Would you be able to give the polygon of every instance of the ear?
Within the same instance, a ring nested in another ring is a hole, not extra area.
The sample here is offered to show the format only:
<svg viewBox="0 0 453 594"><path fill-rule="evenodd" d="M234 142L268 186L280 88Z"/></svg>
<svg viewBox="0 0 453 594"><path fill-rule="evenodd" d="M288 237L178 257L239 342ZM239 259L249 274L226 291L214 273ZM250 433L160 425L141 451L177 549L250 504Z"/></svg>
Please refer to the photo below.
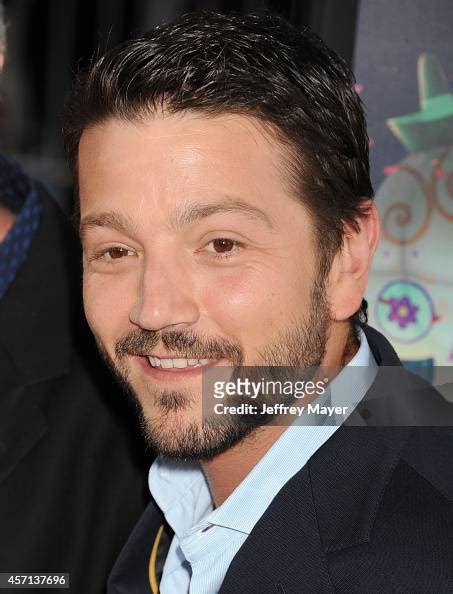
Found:
<svg viewBox="0 0 453 594"><path fill-rule="evenodd" d="M380 230L379 216L373 201L368 199L364 213L357 220L358 231L347 225L344 230L343 244L335 257L329 275L329 295L332 320L343 321L348 319L359 309L368 281L369 272L373 257L379 240Z"/></svg>

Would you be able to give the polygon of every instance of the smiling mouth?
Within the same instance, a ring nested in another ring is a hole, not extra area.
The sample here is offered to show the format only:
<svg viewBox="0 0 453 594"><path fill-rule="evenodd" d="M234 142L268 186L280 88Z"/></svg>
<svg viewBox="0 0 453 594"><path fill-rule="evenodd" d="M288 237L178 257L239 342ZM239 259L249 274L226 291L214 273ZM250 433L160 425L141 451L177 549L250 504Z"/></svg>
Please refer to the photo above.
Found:
<svg viewBox="0 0 453 594"><path fill-rule="evenodd" d="M175 369L198 368L213 364L221 360L219 359L197 359L175 358L161 358L150 356L146 357L151 367L157 369L168 371Z"/></svg>

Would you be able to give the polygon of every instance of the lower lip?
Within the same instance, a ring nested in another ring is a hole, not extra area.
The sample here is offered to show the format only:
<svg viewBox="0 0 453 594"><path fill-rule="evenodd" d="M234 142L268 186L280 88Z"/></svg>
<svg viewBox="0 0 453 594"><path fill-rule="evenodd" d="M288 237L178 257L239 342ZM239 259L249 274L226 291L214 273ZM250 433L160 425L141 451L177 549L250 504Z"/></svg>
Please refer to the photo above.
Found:
<svg viewBox="0 0 453 594"><path fill-rule="evenodd" d="M189 366L182 368L177 368L163 369L160 367L153 367L151 366L147 357L134 356L134 358L146 374L154 379L167 382L170 381L179 381L186 379L195 378L201 376L202 370L210 367L230 365L230 363L225 359L221 359L205 365Z"/></svg>

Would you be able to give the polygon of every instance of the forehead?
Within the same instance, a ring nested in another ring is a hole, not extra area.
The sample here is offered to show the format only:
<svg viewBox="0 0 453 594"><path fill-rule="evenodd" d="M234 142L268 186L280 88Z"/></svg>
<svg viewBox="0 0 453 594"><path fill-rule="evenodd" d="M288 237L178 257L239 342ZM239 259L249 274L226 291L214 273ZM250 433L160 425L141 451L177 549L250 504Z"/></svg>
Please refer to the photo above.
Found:
<svg viewBox="0 0 453 594"><path fill-rule="evenodd" d="M163 215L179 204L214 200L218 197L231 197L270 209L278 207L281 200L288 201L289 189L284 167L288 157L279 141L256 120L245 116L231 115L208 117L198 114L187 113L154 117L135 122L111 119L85 130L81 137L78 160L80 205L82 215L101 209L132 211L134 215L145 210Z"/></svg>

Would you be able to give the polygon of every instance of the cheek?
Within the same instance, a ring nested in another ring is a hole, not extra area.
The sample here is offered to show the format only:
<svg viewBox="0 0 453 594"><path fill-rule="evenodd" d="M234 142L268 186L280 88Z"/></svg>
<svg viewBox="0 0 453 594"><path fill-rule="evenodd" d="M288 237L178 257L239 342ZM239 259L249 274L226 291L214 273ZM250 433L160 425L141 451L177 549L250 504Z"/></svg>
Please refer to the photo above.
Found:
<svg viewBox="0 0 453 594"><path fill-rule="evenodd" d="M252 269L232 272L216 279L215 283L211 283L205 288L203 300L205 309L208 317L215 321L224 334L237 338L245 346L260 345L280 330L290 316L294 313L303 309L305 305L303 292L286 275L286 270Z"/></svg>
<svg viewBox="0 0 453 594"><path fill-rule="evenodd" d="M128 283L126 283L116 275L98 275L91 273L84 273L83 286L83 295L85 314L89 325L96 338L107 346L113 341L117 340L128 328L130 306L128 302L131 291Z"/></svg>
<svg viewBox="0 0 453 594"><path fill-rule="evenodd" d="M235 271L216 279L216 284L210 287L209 300L211 317L217 321L221 332L239 341L246 353L246 357L253 361L255 354L274 342L285 330L292 329L294 323L302 323L307 318L311 304L311 292L314 279L313 260L308 257L302 258L299 250L293 252L289 251L282 257L275 258Z"/></svg>

